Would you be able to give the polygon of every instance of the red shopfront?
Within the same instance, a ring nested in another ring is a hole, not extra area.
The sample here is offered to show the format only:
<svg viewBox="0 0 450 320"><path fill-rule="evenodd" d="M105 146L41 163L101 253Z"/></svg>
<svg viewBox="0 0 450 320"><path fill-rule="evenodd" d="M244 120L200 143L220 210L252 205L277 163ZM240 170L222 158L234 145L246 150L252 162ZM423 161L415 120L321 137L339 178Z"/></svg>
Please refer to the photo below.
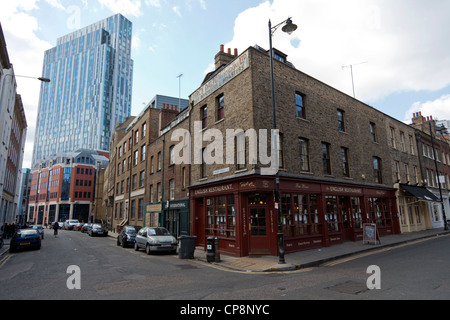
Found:
<svg viewBox="0 0 450 320"><path fill-rule="evenodd" d="M281 178L280 181L282 230L285 236L285 249L287 253L338 244L344 241L362 241L362 224L368 222L377 224L381 236L400 232L394 190L385 188L348 184L317 180ZM278 214L274 201L274 179L262 176L254 175L248 177L195 186L190 188L192 213L191 218L192 234L197 236L198 245L206 246L206 239L211 236L219 237L221 252L236 256L259 255L278 255L277 237L278 225Z"/></svg>

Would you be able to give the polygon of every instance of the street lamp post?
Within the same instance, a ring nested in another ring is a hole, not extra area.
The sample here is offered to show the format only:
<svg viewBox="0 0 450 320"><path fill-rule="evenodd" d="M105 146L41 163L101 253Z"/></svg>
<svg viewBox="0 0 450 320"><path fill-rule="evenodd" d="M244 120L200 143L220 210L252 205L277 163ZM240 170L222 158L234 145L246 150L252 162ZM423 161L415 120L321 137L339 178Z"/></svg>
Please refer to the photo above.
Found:
<svg viewBox="0 0 450 320"><path fill-rule="evenodd" d="M444 230L449 230L449 228L446 217L443 199L440 179L437 161L435 146L434 141L432 128L431 124L431 120L429 123L429 127L432 145L433 154L435 167L436 171L436 176L439 189L440 199L444 223Z"/></svg>
<svg viewBox="0 0 450 320"><path fill-rule="evenodd" d="M290 17L282 22L272 27L270 19L268 25L269 29L270 59L271 87L272 100L273 122L273 129L276 130L277 128L276 115L276 103L275 96L274 79L273 52L272 41L272 37L274 33L280 25L285 24L282 29L286 33L290 34L296 30L297 26L293 23ZM284 255L285 254L284 243L284 234L282 230L282 216L280 198L280 190L279 173L277 169L275 180L276 185L275 194L275 199L276 207L278 214L278 231L277 236L278 240L279 264L286 264ZM280 148L279 143L279 139L276 139L276 141L272 141L272 143L276 143L276 148L272 148L272 150L277 150L277 157L279 156L279 152Z"/></svg>

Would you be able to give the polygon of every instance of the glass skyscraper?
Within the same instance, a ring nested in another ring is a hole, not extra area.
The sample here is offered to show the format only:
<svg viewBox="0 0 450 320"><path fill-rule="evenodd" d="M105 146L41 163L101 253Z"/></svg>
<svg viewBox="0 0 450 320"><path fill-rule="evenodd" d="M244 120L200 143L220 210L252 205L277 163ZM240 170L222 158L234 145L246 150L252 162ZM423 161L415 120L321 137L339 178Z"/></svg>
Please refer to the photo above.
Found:
<svg viewBox="0 0 450 320"><path fill-rule="evenodd" d="M49 156L62 152L74 151L81 148L85 149L109 151L111 134L116 126L127 118L131 113L133 64L131 56L132 23L120 13L57 39L57 46L45 52L43 68L43 77L50 78L51 82L41 86L33 153L33 165Z"/></svg>

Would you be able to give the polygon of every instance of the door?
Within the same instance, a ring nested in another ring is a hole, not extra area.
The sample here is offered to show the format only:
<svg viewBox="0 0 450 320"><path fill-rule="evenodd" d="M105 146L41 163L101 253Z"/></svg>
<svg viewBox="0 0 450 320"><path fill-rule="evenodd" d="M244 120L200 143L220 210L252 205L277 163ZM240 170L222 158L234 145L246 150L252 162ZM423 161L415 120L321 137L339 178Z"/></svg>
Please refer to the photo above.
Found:
<svg viewBox="0 0 450 320"><path fill-rule="evenodd" d="M269 228L267 224L270 219L266 216L266 207L249 207L250 217L250 243L249 254L270 254L269 244Z"/></svg>
<svg viewBox="0 0 450 320"><path fill-rule="evenodd" d="M351 240L353 236L353 231L352 214L351 216L352 209L350 199L351 198L347 197L340 196L339 199L340 220L342 221L342 234L344 239Z"/></svg>

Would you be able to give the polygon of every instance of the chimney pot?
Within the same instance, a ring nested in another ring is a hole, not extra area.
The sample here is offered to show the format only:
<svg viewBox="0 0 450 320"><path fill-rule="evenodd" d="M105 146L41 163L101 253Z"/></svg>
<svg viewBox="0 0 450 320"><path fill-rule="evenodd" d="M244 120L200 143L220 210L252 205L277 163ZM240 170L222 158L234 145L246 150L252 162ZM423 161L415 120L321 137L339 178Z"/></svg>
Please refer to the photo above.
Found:
<svg viewBox="0 0 450 320"><path fill-rule="evenodd" d="M224 52L224 46L222 43L220 46L220 52Z"/></svg>
<svg viewBox="0 0 450 320"><path fill-rule="evenodd" d="M430 116L430 120L433 120L433 116Z"/></svg>
<svg viewBox="0 0 450 320"><path fill-rule="evenodd" d="M236 47L234 50L234 56L238 56L238 51Z"/></svg>
<svg viewBox="0 0 450 320"><path fill-rule="evenodd" d="M229 48L227 50L229 55L230 54L231 56L231 49Z"/></svg>

